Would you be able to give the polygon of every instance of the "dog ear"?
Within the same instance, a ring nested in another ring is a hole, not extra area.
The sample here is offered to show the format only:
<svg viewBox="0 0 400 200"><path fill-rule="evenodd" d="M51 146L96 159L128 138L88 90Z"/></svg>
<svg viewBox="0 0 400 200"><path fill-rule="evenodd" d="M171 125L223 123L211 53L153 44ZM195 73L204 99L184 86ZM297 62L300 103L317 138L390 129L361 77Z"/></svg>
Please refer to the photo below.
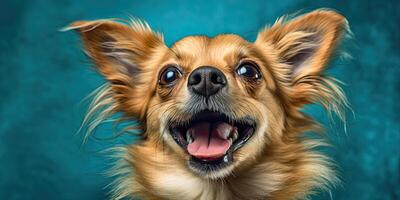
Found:
<svg viewBox="0 0 400 200"><path fill-rule="evenodd" d="M148 85L150 85L148 80L143 81L142 74L148 72L148 63L154 54L167 48L164 43L161 35L154 33L146 23L138 22L133 22L130 26L108 20L99 20L95 21L78 21L71 24L66 30L76 30L80 35L83 41L86 54L93 60L97 70L109 81L113 93L113 97L118 103L122 110L139 118L143 117L146 101L146 95L149 95Z"/></svg>
<svg viewBox="0 0 400 200"><path fill-rule="evenodd" d="M330 83L329 80L322 77L322 73L331 57L341 38L348 28L346 19L341 15L333 11L323 10L318 10L298 17L288 21L283 18L278 19L272 27L266 28L259 32L255 44L263 48L267 46L272 46L277 55L279 64L276 68L281 68L274 71L281 76L279 80L286 80L290 88L290 96L292 101L301 105L318 101L317 99L330 97L321 95L327 95L335 93L338 88L333 84L334 88L328 88ZM327 88L329 91L322 91Z"/></svg>

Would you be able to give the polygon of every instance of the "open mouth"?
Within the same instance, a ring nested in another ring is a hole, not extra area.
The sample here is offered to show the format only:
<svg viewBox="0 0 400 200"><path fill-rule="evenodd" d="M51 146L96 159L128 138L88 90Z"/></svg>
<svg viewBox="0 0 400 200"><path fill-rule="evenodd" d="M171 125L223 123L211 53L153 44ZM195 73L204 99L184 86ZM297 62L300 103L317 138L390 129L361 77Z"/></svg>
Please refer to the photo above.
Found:
<svg viewBox="0 0 400 200"><path fill-rule="evenodd" d="M194 115L189 121L182 123L170 122L170 132L176 142L190 155L189 166L196 171L205 172L210 171L214 171L229 165L233 160L232 153L244 145L253 134L255 129L255 124L254 120L247 117L239 119L233 119L222 113L205 110Z"/></svg>

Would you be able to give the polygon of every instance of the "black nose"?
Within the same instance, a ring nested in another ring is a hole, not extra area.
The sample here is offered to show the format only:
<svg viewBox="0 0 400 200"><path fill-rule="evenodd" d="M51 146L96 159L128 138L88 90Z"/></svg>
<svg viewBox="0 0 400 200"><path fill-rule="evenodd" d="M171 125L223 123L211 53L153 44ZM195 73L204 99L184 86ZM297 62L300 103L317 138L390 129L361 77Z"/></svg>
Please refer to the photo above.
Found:
<svg viewBox="0 0 400 200"><path fill-rule="evenodd" d="M223 88L226 86L227 82L225 75L218 69L214 67L204 66L202 66L193 71L190 75L188 79L188 89L199 95L206 97L208 97L217 93Z"/></svg>

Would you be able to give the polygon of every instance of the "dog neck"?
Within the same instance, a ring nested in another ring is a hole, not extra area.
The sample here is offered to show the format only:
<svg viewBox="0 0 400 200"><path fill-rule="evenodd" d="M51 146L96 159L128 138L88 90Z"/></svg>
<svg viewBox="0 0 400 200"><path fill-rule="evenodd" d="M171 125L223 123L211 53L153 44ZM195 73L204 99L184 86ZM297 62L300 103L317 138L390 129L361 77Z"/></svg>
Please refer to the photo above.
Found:
<svg viewBox="0 0 400 200"><path fill-rule="evenodd" d="M119 175L123 171L129 171L129 175L120 177L114 191L116 199L122 198L128 196L142 197L144 199L256 199L296 199L306 197L313 189L326 186L327 180L334 180L331 169L327 166L323 156L310 150L299 143L295 142L287 144L275 144L274 151L268 151L263 153L260 158L246 168L236 171L231 175L223 179L212 180L202 178L192 173L188 168L185 162L160 144L150 139L140 144L130 146L125 149L125 156L121 161L127 164L114 172ZM296 151L296 155L292 154ZM315 142L309 142L315 144Z"/></svg>

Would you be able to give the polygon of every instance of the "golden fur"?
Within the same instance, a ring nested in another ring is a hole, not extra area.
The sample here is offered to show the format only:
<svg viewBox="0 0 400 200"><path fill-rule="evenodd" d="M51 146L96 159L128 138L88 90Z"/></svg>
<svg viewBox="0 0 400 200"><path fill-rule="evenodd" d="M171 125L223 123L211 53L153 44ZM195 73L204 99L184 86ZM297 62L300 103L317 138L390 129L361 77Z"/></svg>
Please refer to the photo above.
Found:
<svg viewBox="0 0 400 200"><path fill-rule="evenodd" d="M260 31L255 42L249 42L235 34L223 34L212 38L204 36L189 36L178 41L170 48L164 44L162 35L151 30L145 22L133 21L129 26L108 20L86 21L74 22L68 29L77 30L82 38L87 53L93 61L97 69L109 82L97 92L85 121L93 120L89 128L91 130L103 120L118 112L124 113L121 119L134 119L140 121L140 125L130 128L142 130L143 139L138 144L119 147L116 154L119 161L110 173L118 177L114 184L112 199L119 199L132 196L151 199L303 199L319 189L326 189L337 181L328 158L312 149L326 144L322 140L312 139L304 136L304 132L321 131L320 125L300 110L305 104L320 103L328 110L338 113L340 117L344 116L341 112L347 104L345 97L336 80L323 74L340 40L348 29L347 22L343 16L331 10L318 10L290 20L282 17L273 25ZM211 173L203 177L195 174L188 168L186 163L188 156L166 132L168 118L183 121L190 116L184 111L190 95L186 87L187 75L199 66L205 65L215 66L225 74L229 83L229 95L225 101L230 107L232 116L239 117L251 114L256 120L258 125L256 132L248 142L234 153L234 163L225 169ZM264 79L257 84L245 82L234 74L233 67L245 59L258 64ZM170 63L180 66L185 71L174 87L165 88L158 85L159 72Z"/></svg>

